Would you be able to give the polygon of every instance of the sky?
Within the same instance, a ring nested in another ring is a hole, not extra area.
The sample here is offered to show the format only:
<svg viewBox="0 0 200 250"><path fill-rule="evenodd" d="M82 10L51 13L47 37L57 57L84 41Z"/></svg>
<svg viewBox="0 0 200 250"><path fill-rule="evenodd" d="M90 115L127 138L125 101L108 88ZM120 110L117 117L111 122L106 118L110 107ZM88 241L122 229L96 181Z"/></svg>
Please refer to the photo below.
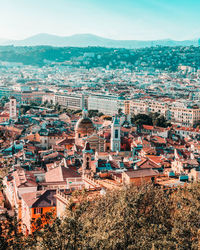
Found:
<svg viewBox="0 0 200 250"><path fill-rule="evenodd" d="M64 36L69 36L75 34L88 33L113 39L128 40L143 40L172 39L179 40L192 39L200 37L200 17L199 13L200 7L200 0L0 0L0 38L13 39L23 39L39 33L46 33Z"/></svg>

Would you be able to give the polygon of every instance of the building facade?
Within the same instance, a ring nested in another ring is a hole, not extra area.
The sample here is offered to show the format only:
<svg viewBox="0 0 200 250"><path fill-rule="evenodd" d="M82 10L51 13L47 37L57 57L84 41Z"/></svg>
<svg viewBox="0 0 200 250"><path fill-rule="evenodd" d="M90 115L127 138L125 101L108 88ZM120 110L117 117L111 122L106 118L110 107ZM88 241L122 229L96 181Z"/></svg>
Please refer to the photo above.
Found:
<svg viewBox="0 0 200 250"><path fill-rule="evenodd" d="M111 126L111 151L116 152L118 151L119 152L121 148L121 135L120 130L121 126L120 124L120 120L115 116L113 120L113 122Z"/></svg>
<svg viewBox="0 0 200 250"><path fill-rule="evenodd" d="M55 97L55 104L57 103L62 106L70 109L81 110L85 108L87 108L87 99L84 95L80 94L56 94Z"/></svg>
<svg viewBox="0 0 200 250"><path fill-rule="evenodd" d="M88 98L88 110L97 110L100 112L101 112L106 115L113 115L118 114L118 111L121 110L124 112L125 106L125 100L121 98L116 96L106 95L102 95L98 94L100 95L90 95Z"/></svg>

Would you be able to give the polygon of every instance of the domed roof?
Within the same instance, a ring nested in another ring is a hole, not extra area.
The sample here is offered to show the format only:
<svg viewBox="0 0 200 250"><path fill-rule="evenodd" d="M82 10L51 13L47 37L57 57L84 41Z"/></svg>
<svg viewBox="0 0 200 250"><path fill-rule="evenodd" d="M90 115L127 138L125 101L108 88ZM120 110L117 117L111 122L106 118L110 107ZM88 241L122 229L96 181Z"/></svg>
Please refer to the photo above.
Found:
<svg viewBox="0 0 200 250"><path fill-rule="evenodd" d="M89 134L93 133L95 129L93 123L88 117L84 117L84 118L79 119L77 123L76 122L75 130L76 132L81 133Z"/></svg>

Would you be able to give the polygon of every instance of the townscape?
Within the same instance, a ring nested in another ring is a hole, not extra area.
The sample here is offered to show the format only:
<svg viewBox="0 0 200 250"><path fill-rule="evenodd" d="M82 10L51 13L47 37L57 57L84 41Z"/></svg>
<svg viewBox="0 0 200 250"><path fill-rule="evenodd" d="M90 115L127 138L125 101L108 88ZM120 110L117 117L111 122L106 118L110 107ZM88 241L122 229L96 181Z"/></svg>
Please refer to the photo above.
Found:
<svg viewBox="0 0 200 250"><path fill-rule="evenodd" d="M200 180L200 138L199 130L200 120L199 93L200 77L198 68L186 65L178 65L177 69L173 70L142 66L134 68L128 67L126 62L121 61L121 67L113 68L112 65L87 67L77 67L79 61L86 65L95 58L101 59L101 55L93 52L86 53L76 61L58 63L52 62L42 66L25 65L18 62L0 62L0 75L0 110L0 157L1 177L0 210L2 214L7 212L11 215L15 212L20 223L20 230L25 236L34 233L34 221L47 212L53 212L54 217L63 218L66 209L71 203L75 204L79 201L72 193L85 190L87 195L83 199L89 201L104 196L108 191L121 190L126 186L134 185L138 187L149 183L164 189L175 189ZM184 51L193 49L189 47Z"/></svg>

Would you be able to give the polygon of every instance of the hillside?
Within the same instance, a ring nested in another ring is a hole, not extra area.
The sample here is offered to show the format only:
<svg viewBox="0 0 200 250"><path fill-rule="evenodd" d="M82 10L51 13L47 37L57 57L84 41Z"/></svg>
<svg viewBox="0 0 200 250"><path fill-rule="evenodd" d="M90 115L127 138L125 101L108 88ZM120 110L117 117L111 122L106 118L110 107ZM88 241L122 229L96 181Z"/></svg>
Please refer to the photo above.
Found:
<svg viewBox="0 0 200 250"><path fill-rule="evenodd" d="M151 41L133 40L118 40L110 39L98 36L91 34L78 34L70 36L58 36L50 34L42 33L43 34L38 34L27 38L22 40L18 40L2 41L0 39L0 44L3 45L27 46L33 46L46 45L60 47L78 47L97 46L111 48L125 48L129 49L149 47L158 45L161 46L191 46L189 45L198 46L198 40L193 40L177 41L169 39Z"/></svg>
<svg viewBox="0 0 200 250"><path fill-rule="evenodd" d="M160 70L165 70L176 71L179 65L187 65L197 69L200 68L200 47L196 47L192 46L188 47L163 47L159 46L155 47L138 49L131 50L125 49L116 49L100 47L59 47L41 46L25 47L21 46L17 47L11 46L0 46L0 61L15 62L22 63L26 65L43 66L47 64L53 66L58 64L61 65L79 67L81 66L87 68L101 67L105 68L108 67L112 69L122 68L126 67L130 69L141 69L152 68Z"/></svg>

